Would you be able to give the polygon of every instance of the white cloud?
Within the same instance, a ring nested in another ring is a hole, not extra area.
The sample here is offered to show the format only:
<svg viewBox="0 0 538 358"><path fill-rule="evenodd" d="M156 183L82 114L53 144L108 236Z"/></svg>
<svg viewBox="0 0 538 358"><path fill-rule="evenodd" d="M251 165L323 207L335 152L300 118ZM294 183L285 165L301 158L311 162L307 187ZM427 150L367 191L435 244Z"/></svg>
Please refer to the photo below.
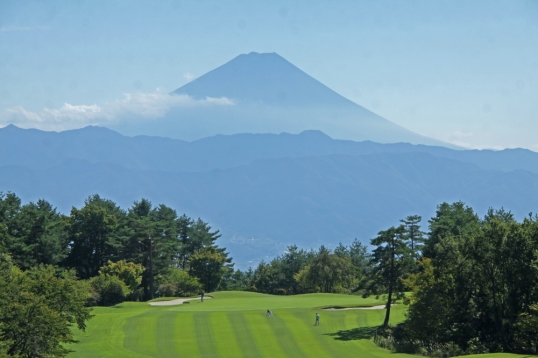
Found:
<svg viewBox="0 0 538 358"><path fill-rule="evenodd" d="M455 131L446 138L445 141L468 149L476 149L480 150L484 149L497 150L502 150L508 148L517 148L522 146L520 145L492 145L487 143L492 141L491 139L485 138L479 134L475 136L475 133L469 132Z"/></svg>
<svg viewBox="0 0 538 358"><path fill-rule="evenodd" d="M46 108L35 112L27 110L21 106L10 107L0 114L0 125L14 124L26 128L35 128L47 130L62 130L78 128L88 125L100 125L119 122L123 120L136 118L146 120L151 120L164 117L169 110L180 107L209 106L224 106L235 105L234 101L224 97L220 98L214 98L208 97L202 100L197 100L187 95L172 95L158 91L151 93L143 93L125 94L123 99L118 100L99 105L74 105L66 103L59 109L52 109Z"/></svg>
<svg viewBox="0 0 538 358"><path fill-rule="evenodd" d="M196 77L192 74L193 73L188 72L183 75L183 76L186 80L190 82L191 81Z"/></svg>
<svg viewBox="0 0 538 358"><path fill-rule="evenodd" d="M466 132L456 131L451 134L450 134L446 140L446 141L455 145L471 149L478 149L473 146L473 145L469 142L473 140L474 134L470 132Z"/></svg>
<svg viewBox="0 0 538 358"><path fill-rule="evenodd" d="M160 118L164 116L170 109L178 107L209 106L226 106L235 104L233 101L225 97L219 98L214 98L208 97L203 100L196 100L187 95L172 95L158 91L153 93L144 93L126 94L124 99L108 103L104 105L105 112L112 114L116 118L128 115L133 115L149 119Z"/></svg>

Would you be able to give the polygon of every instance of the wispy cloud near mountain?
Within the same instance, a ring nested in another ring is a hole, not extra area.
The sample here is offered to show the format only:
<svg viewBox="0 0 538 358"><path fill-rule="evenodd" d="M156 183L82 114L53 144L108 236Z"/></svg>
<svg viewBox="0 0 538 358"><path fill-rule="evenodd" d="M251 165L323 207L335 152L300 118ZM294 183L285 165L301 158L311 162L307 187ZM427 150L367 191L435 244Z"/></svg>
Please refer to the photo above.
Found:
<svg viewBox="0 0 538 358"><path fill-rule="evenodd" d="M135 93L125 94L123 99L107 102L102 105L75 105L67 103L57 109L45 108L39 111L30 111L21 106L17 106L9 108L0 114L0 125L14 124L26 128L37 128L45 130L64 130L78 128L88 125L101 125L109 123L119 123L127 119L132 120L151 120L165 116L171 109L184 107L207 106L230 106L236 104L233 100L225 97L217 98L208 97L197 100L188 95L172 95L159 91L151 93Z"/></svg>

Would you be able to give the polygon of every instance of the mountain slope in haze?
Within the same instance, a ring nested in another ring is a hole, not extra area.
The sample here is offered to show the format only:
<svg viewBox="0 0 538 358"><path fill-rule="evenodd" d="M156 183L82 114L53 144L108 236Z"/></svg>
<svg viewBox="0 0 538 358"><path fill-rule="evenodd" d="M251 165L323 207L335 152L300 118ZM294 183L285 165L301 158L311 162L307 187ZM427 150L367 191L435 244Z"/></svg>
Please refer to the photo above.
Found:
<svg viewBox="0 0 538 358"><path fill-rule="evenodd" d="M538 153L523 149L508 149L500 151L486 150L452 150L448 148L400 143L394 144L381 144L367 141L361 142L334 140L320 131L306 131L296 135L287 133L275 134L239 134L227 136L221 135L205 138L191 142L166 138L145 136L127 137L108 129L99 127L91 127L61 132L47 132L34 129L22 129L11 125L0 129L0 165L17 165L37 169L42 169L57 165L70 158L85 160L92 163L108 163L138 170L152 170L178 172L190 172L230 168L251 163L256 160L285 157L300 157L314 155L340 154L359 155L381 153L398 153L421 152L474 164L484 169L507 171L520 169L538 173Z"/></svg>
<svg viewBox="0 0 538 358"><path fill-rule="evenodd" d="M358 109L369 116L373 113L343 97L299 69L276 53L253 53L240 55L223 65L186 84L173 92L175 94L187 94L192 96L196 99L204 99L208 97L218 98L223 97L231 98L244 103L261 103L269 105L303 107L345 107Z"/></svg>
<svg viewBox="0 0 538 358"><path fill-rule="evenodd" d="M218 134L255 133L299 133L305 130L320 130L334 138L354 140L368 140L384 143L407 142L417 144L438 145L456 148L456 146L414 133L372 112L340 95L305 73L274 52L261 54L252 52L238 56L227 63L207 73L171 93L184 94L200 99L225 97L236 104L229 106L197 106L172 110L165 117L152 121L133 121L112 126L111 128L128 135L149 134L191 140Z"/></svg>
<svg viewBox="0 0 538 358"><path fill-rule="evenodd" d="M406 215L417 214L424 216L424 222L435 213L436 205L444 201L452 202L462 200L483 215L489 207L510 209L519 220L530 212L536 212L538 200L538 175L525 171L502 172L482 169L472 164L438 157L424 153L381 153L369 155L320 155L295 158L282 158L258 160L246 165L232 168L190 173L134 170L112 164L102 163L94 164L72 158L51 168L38 170L15 166L0 166L0 189L14 191L25 201L45 198L66 213L72 205L81 206L86 197L95 193L115 201L125 209L144 196L154 203L164 203L192 217L201 217L223 233L222 241L244 269L250 260L257 260L280 253L287 244L296 243L304 247L332 246L340 242L349 243L355 236L365 243L380 230L395 224Z"/></svg>

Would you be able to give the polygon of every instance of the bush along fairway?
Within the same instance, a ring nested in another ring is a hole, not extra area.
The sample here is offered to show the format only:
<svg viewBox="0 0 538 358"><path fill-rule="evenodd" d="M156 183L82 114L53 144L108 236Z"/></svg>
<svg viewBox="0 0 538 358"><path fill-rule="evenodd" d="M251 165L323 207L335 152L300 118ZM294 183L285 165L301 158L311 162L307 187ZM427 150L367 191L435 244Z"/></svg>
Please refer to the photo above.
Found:
<svg viewBox="0 0 538 358"><path fill-rule="evenodd" d="M310 294L291 296L277 296L246 292L218 292L210 294L214 298L204 302L196 301L176 306L152 307L145 303L126 303L110 308L98 308L94 310L95 317L89 321L86 332L75 332L79 343L68 346L75 351L70 357L282 357L290 356L299 357L361 356L367 357L395 356L395 354L376 346L372 340L376 327L383 322L384 309L370 310L353 309L349 310L323 310L324 307L376 306L384 303L372 297L364 299L357 296L330 294ZM404 320L405 306L395 305L391 318L391 324ZM314 326L316 312L320 314L320 326ZM272 310L274 318L266 318L267 308Z"/></svg>

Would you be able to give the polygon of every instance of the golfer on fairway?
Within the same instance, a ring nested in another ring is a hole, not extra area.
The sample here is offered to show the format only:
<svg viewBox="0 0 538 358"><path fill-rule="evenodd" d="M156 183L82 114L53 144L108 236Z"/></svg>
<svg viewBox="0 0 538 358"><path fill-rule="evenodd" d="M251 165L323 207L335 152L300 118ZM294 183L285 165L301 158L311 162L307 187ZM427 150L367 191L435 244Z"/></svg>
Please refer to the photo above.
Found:
<svg viewBox="0 0 538 358"><path fill-rule="evenodd" d="M268 309L267 312L266 317L273 318L274 318L272 311Z"/></svg>
<svg viewBox="0 0 538 358"><path fill-rule="evenodd" d="M318 313L316 313L316 318L315 325L320 325L320 317Z"/></svg>
<svg viewBox="0 0 538 358"><path fill-rule="evenodd" d="M201 292L201 302L204 302L204 294L205 294L203 290Z"/></svg>

